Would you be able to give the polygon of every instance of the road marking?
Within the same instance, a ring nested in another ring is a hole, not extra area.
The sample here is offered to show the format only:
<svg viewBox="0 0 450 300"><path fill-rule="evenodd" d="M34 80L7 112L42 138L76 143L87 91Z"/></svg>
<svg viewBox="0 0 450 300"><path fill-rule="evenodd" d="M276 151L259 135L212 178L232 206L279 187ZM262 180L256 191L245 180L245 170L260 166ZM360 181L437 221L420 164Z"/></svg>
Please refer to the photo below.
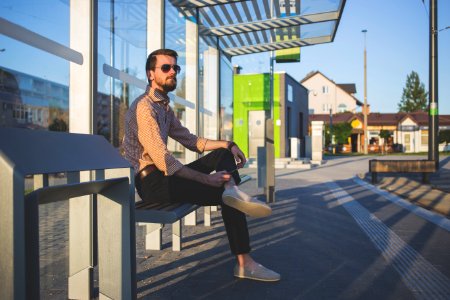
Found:
<svg viewBox="0 0 450 300"><path fill-rule="evenodd" d="M353 181L366 188L382 196L393 203L410 211L420 217L425 219L450 232L450 220L438 214L413 204L397 196L379 188L372 185L364 181L359 178L355 177Z"/></svg>
<svg viewBox="0 0 450 300"><path fill-rule="evenodd" d="M339 185L334 182L326 182L327 186L334 196L353 218L390 265L399 273L403 281L417 299L450 299L450 279L443 274L424 258L413 248L406 243L394 232L390 229L380 220L376 216L372 214L344 190Z"/></svg>

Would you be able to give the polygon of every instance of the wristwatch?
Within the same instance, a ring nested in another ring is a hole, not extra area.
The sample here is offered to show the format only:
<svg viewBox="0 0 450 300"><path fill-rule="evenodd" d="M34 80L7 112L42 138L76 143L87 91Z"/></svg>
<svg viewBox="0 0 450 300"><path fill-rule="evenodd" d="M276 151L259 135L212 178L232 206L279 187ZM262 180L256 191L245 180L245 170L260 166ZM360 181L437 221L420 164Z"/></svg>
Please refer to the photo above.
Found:
<svg viewBox="0 0 450 300"><path fill-rule="evenodd" d="M236 143L235 143L231 141L227 147L227 149L231 151L231 150L233 146L237 146Z"/></svg>

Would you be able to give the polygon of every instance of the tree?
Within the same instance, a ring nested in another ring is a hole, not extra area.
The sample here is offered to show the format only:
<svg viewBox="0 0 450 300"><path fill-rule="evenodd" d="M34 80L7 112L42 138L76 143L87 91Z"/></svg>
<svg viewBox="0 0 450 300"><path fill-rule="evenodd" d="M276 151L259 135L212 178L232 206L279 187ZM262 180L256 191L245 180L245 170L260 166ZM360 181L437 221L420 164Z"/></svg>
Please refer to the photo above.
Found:
<svg viewBox="0 0 450 300"><path fill-rule="evenodd" d="M329 124L325 124L325 146L329 146L331 143L331 135L330 126Z"/></svg>
<svg viewBox="0 0 450 300"><path fill-rule="evenodd" d="M449 144L450 142L450 130L440 130L439 133L439 143L444 143Z"/></svg>
<svg viewBox="0 0 450 300"><path fill-rule="evenodd" d="M385 147L388 141L391 137L392 136L392 132L391 131L382 129L380 132L379 136L384 139L383 145L382 149L384 153L385 151Z"/></svg>
<svg viewBox="0 0 450 300"><path fill-rule="evenodd" d="M406 85L403 89L403 93L402 98L398 106L399 112L406 112L425 111L427 107L427 102L428 92L426 92L424 84L420 81L419 76L414 70L407 77L406 81Z"/></svg>
<svg viewBox="0 0 450 300"><path fill-rule="evenodd" d="M347 123L340 123L336 124L333 124L333 134L335 135L336 141L340 145L349 143L348 142L348 137L350 137L351 133L353 128L352 128L351 124Z"/></svg>
<svg viewBox="0 0 450 300"><path fill-rule="evenodd" d="M59 118L55 118L53 121L53 123L49 125L48 129L51 131L58 131L67 132L68 130L68 126L64 120Z"/></svg>

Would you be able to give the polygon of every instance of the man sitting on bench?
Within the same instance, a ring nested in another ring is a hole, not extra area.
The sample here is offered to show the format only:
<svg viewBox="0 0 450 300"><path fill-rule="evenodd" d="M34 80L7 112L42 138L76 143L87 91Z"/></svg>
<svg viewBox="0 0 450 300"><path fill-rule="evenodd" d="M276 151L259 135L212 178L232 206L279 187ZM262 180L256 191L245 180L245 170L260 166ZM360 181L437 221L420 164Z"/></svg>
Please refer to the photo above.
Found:
<svg viewBox="0 0 450 300"><path fill-rule="evenodd" d="M222 205L222 215L232 254L237 256L237 264L234 269L234 277L265 281L277 281L281 278L279 274L264 267L253 260L250 255L250 246L246 215L254 217L264 217L271 214L271 208L264 203L240 191L236 185L241 181L237 169L243 167L246 162L245 155L234 142L205 139L192 134L178 120L169 104L170 99L167 94L176 88L177 80L176 76L180 71L177 61L178 53L169 49L159 49L149 55L146 64L146 72L149 83L145 92L133 102L126 116L124 143L125 156L134 167L136 174L135 186L143 201L160 202L185 202L205 206ZM190 150L200 153L207 151L213 151L192 163L183 166L167 149L167 141L169 136Z"/></svg>

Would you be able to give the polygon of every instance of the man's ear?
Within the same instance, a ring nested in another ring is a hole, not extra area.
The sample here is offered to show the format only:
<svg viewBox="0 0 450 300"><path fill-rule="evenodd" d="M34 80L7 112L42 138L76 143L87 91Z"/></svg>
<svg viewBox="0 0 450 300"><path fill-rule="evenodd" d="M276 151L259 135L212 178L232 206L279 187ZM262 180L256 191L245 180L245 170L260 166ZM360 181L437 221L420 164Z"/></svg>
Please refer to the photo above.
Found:
<svg viewBox="0 0 450 300"><path fill-rule="evenodd" d="M155 77L154 71L152 70L148 70L147 73L147 78L150 80L148 81L153 81Z"/></svg>

